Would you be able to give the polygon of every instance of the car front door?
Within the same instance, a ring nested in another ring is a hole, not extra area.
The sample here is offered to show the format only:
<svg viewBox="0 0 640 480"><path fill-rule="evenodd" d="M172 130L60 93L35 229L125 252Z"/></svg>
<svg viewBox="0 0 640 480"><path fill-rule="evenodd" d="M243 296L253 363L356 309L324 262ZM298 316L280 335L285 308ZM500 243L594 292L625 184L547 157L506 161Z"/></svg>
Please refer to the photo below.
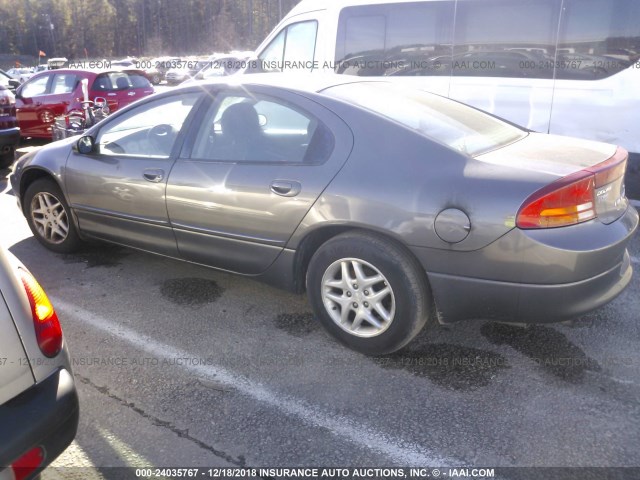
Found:
<svg viewBox="0 0 640 480"><path fill-rule="evenodd" d="M258 274L265 271L283 250L288 240L311 207L348 158L353 142L350 130L337 116L312 101L292 93L269 94L268 88L255 88L251 91L228 88L214 93L210 105L202 110L202 117L193 122L200 126L185 143L185 148L171 172L167 189L167 208L181 255L188 260L243 274Z"/></svg>
<svg viewBox="0 0 640 480"><path fill-rule="evenodd" d="M70 204L76 213L81 231L88 235L126 245L172 256L177 256L176 242L168 222L165 197L167 179L181 141L183 128L201 95L201 92L188 92L152 100L113 118L98 130L95 139L96 146L94 154L84 155L74 150L69 156L66 167L65 182Z"/></svg>

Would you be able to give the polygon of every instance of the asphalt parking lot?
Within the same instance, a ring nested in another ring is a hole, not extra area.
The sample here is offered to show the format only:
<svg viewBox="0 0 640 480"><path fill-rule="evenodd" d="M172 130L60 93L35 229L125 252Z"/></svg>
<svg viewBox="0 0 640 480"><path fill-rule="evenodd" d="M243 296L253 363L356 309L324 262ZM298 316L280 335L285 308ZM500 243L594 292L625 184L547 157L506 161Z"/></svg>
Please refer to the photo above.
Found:
<svg viewBox="0 0 640 480"><path fill-rule="evenodd" d="M423 332L407 349L391 356L375 358L363 356L340 346L314 321L306 297L283 292L245 278L118 247L92 244L76 255L58 255L47 251L34 239L18 209L8 183L8 169L0 171L0 244L21 260L39 279L58 311L74 361L75 376L81 402L80 430L72 446L42 478L118 478L107 467L125 466L241 466L481 466L640 466L640 421L640 275L636 273L629 288L611 304L568 325L536 326L527 329L478 321L436 328ZM636 269L640 269L640 240L637 234L630 247ZM92 472L78 467L97 467Z"/></svg>

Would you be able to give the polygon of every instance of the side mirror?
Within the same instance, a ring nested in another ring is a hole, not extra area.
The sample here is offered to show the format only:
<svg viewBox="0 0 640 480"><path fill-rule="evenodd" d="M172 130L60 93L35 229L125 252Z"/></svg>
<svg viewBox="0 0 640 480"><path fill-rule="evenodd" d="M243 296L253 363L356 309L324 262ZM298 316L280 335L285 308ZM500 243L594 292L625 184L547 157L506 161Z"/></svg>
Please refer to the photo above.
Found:
<svg viewBox="0 0 640 480"><path fill-rule="evenodd" d="M87 155L95 152L95 139L91 136L87 135L81 137L76 144L77 150L80 154Z"/></svg>

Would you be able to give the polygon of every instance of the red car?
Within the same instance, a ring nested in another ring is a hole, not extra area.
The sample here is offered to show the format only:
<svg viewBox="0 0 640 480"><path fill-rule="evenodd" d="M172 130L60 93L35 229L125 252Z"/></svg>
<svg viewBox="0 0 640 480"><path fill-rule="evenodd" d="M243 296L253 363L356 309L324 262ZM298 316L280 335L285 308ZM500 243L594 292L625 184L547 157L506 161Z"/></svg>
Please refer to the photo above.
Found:
<svg viewBox="0 0 640 480"><path fill-rule="evenodd" d="M81 102L83 98L81 79L88 79L89 100L94 100L97 96L107 99L110 111L113 112L139 99L154 93L154 89L142 71L136 70L100 71L69 69L57 69L36 74L18 88L16 92L16 112L21 136L52 139L52 128L55 117L66 114L73 110L82 110Z"/></svg>
<svg viewBox="0 0 640 480"><path fill-rule="evenodd" d="M8 88L0 83L0 169L10 165L14 159L14 151L20 137L20 132L16 120L15 97Z"/></svg>

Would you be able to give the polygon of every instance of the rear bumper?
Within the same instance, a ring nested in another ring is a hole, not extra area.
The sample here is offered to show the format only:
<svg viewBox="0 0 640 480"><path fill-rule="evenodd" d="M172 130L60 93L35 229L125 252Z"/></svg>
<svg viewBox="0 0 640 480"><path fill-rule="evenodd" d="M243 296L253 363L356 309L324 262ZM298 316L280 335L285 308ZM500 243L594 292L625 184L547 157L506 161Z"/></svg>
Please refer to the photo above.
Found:
<svg viewBox="0 0 640 480"><path fill-rule="evenodd" d="M2 153L2 149L6 147L15 148L19 142L20 138L20 129L17 127L13 128L5 129L0 130L0 153Z"/></svg>
<svg viewBox="0 0 640 480"><path fill-rule="evenodd" d="M521 323L550 323L575 318L608 303L621 293L629 283L632 277L632 267L629 254L625 252L622 262L610 270L592 278L572 283L543 285L502 282L438 274L428 274L434 296L437 300L437 307L440 319L444 324L466 319L477 319Z"/></svg>
<svg viewBox="0 0 640 480"><path fill-rule="evenodd" d="M427 272L440 321L446 323L470 319L485 319L521 323L550 323L574 318L604 305L621 293L631 280L632 268L627 247L638 227L639 215L635 208L629 207L619 219L608 225L595 220L574 226L554 229L526 230L514 229L489 246L473 252L439 251L435 254L425 250L413 249Z"/></svg>
<svg viewBox="0 0 640 480"><path fill-rule="evenodd" d="M38 446L44 447L46 457L40 470L48 465L63 452L73 440L77 431L79 416L79 407L77 394L72 375L66 369L61 369L0 407L0 469L9 465L31 449Z"/></svg>

